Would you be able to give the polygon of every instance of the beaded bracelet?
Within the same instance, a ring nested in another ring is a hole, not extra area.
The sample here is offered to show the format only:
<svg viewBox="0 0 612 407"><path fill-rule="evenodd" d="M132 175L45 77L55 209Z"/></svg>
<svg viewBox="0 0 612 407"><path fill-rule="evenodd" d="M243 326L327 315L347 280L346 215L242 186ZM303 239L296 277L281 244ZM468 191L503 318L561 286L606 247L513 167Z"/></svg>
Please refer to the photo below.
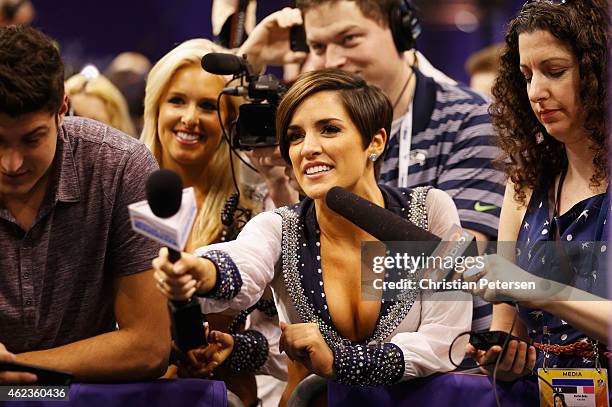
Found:
<svg viewBox="0 0 612 407"><path fill-rule="evenodd" d="M334 356L334 367L336 374L336 382L349 385L366 385L370 386L394 384L402 378L405 368L403 353L399 347L392 343L386 343L379 345L350 345L336 348L333 350Z"/></svg>
<svg viewBox="0 0 612 407"><path fill-rule="evenodd" d="M252 330L248 330L233 335L234 341L234 346L231 355L224 363L233 370L237 372L246 371L254 372L263 366L267 359L269 350L269 345L264 335L257 331Z"/></svg>
<svg viewBox="0 0 612 407"><path fill-rule="evenodd" d="M236 265L228 254L219 250L212 250L202 254L201 257L209 260L214 263L217 271L217 276L215 285L212 290L205 294L196 294L201 297L222 300L230 300L238 294L242 285L242 280L240 274Z"/></svg>

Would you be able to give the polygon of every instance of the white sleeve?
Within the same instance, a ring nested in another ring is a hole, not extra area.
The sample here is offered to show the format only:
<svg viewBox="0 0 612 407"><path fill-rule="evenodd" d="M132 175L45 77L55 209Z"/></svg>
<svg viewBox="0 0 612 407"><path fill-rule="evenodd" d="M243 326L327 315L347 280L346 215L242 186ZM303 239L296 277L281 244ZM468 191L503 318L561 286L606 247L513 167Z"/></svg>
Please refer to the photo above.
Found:
<svg viewBox="0 0 612 407"><path fill-rule="evenodd" d="M256 216L248 222L235 241L214 244L197 249L196 254L200 256L209 257L213 253L222 253L225 261L221 264L216 263L220 277L231 275L237 272L241 281L240 288L236 295L229 299L201 298L202 312L207 313L220 312L230 308L237 311L247 309L258 301L265 289L274 277L274 268L281 254L282 232L282 217L274 212L265 212Z"/></svg>
<svg viewBox="0 0 612 407"><path fill-rule="evenodd" d="M286 354L279 351L279 344L281 333L278 316L271 317L260 311L257 310L250 314L247 323L246 329L259 331L266 339L268 343L268 354L267 359L263 366L259 369L259 373L273 376L279 380L288 381L287 358Z"/></svg>
<svg viewBox="0 0 612 407"><path fill-rule="evenodd" d="M442 292L438 293L428 290L423 290L420 294L421 315L419 327L416 332L399 333L392 338L391 342L397 345L403 351L405 367L403 380L430 375L436 372L446 372L456 368L449 362L449 349L452 342L460 333L470 330L472 322L472 295L460 291ZM459 216L452 198L444 191L432 188L427 195L426 205L429 231L437 236L444 237L453 225L460 225ZM467 335L453 344L453 362L459 363L463 360L464 348L468 340Z"/></svg>
<svg viewBox="0 0 612 407"><path fill-rule="evenodd" d="M437 236L442 237L446 236L453 225L461 226L457 209L453 200L447 193L441 190L432 188L427 194L426 203L428 218L429 231Z"/></svg>
<svg viewBox="0 0 612 407"><path fill-rule="evenodd" d="M472 318L472 296L467 293L457 291L436 293L429 291L423 291L421 295L421 320L417 332L406 332L397 334L390 340L402 350L405 368L402 380L426 376L438 372L448 372L456 367L449 361L449 350L452 342L459 334L470 330ZM463 359L468 338L466 334L453 344L453 361L458 365Z"/></svg>
<svg viewBox="0 0 612 407"><path fill-rule="evenodd" d="M417 332L400 333L393 337L391 341L401 348L404 356L405 368L403 380L430 375L436 372L446 372L456 368L449 362L449 349L453 340L461 333L469 330L471 326L473 306L471 294L458 291L436 293L429 290L420 292L421 302L421 315L420 322ZM453 225L461 225L456 207L451 197L443 191L438 189L431 189L428 193L426 201L429 228L430 232L443 238ZM464 348L469 337L465 336L453 344L453 361L459 363L463 360Z"/></svg>
<svg viewBox="0 0 612 407"><path fill-rule="evenodd" d="M336 382L352 385L389 385L398 381L427 376L434 373L452 371L455 367L449 360L450 346L458 335L470 329L472 317L472 295L459 291L444 292L420 291L418 300L403 322L387 342L379 344L345 346L334 349L334 366L336 370ZM454 225L460 225L456 207L449 195L439 189L430 189L426 197L429 230L439 236L445 236ZM467 335L454 342L452 353L453 361L458 364L462 361L468 339Z"/></svg>

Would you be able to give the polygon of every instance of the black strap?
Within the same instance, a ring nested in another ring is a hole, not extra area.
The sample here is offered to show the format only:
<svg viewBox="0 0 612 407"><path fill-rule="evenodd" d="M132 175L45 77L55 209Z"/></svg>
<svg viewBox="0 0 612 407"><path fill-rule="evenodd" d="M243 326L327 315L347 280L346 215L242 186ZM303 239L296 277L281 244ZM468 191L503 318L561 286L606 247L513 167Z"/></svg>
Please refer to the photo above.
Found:
<svg viewBox="0 0 612 407"><path fill-rule="evenodd" d="M243 310L234 318L229 327L228 332L233 335L239 332L245 323L247 318L251 313L257 309L265 314L269 317L273 317L277 315L277 311L276 309L274 300L268 300L260 299L257 303L245 310Z"/></svg>
<svg viewBox="0 0 612 407"><path fill-rule="evenodd" d="M561 242L561 238L558 225L559 221L558 211L563 183L568 169L566 167L561 174L558 186L556 192L551 189L549 196L549 218L551 222L551 233L554 239L558 257L560 262L561 276L561 282L570 285L574 284L576 276L571 270L567 254ZM603 202L598 215L598 219L596 224L598 228L597 234L598 238L602 236L601 233L603 226L603 221L606 217L609 209L609 185L606 191L606 196ZM600 359L603 366L608 367L608 360L600 354Z"/></svg>
<svg viewBox="0 0 612 407"><path fill-rule="evenodd" d="M565 167L560 176L559 183L556 190L552 189L549 193L549 208L550 232L555 242L556 254L558 256L560 265L560 273L558 281L564 284L571 285L575 280L575 276L571 269L567 254L561 242L561 238L559 228L559 218L558 211L562 188L567 171Z"/></svg>

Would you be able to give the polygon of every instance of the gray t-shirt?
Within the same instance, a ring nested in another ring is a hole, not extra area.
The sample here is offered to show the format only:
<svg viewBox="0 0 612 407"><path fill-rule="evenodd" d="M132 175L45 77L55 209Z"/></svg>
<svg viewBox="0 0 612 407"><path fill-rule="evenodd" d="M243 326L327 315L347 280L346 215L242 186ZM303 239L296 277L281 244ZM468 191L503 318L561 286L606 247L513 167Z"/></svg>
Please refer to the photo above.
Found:
<svg viewBox="0 0 612 407"><path fill-rule="evenodd" d="M113 282L115 278L149 270L159 248L156 243L132 231L127 205L145 198L145 182L149 174L158 168L156 161L142 143L112 128L91 120L67 117L59 131L56 156L52 165L48 190L31 229L26 232L17 223L12 215L0 200L0 341L11 351L17 353L51 348L95 336L115 329Z"/></svg>

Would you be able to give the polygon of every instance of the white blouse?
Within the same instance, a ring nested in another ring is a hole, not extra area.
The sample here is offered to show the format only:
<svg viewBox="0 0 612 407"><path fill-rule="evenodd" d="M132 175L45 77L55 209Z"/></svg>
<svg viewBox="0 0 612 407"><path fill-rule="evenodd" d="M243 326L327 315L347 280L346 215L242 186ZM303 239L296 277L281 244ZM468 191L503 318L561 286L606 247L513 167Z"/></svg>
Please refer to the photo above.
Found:
<svg viewBox="0 0 612 407"><path fill-rule="evenodd" d="M272 287L280 321L291 324L311 321L302 321L287 291L280 266L282 253L282 217L275 212L263 212L249 221L235 241L214 244L200 248L196 252L199 256L212 250L224 251L231 258L237 267L242 280L242 285L237 295L231 301L201 298L203 313L221 312L229 308L238 311L248 308L257 302L268 285ZM405 369L402 380L425 376L438 372L446 372L455 368L449 360L449 350L451 343L460 333L470 330L472 315L472 295L461 292L438 292L419 290L407 315L384 341L397 345L403 353ZM438 236L445 236L452 226L460 224L456 208L451 198L441 190L429 189L425 203L430 232ZM465 336L454 344L452 354L453 360L458 364L463 358L465 345L469 339ZM283 368L277 356L270 358L273 366L267 365L264 370L270 373ZM272 337L277 347L279 332L264 332L264 336Z"/></svg>

